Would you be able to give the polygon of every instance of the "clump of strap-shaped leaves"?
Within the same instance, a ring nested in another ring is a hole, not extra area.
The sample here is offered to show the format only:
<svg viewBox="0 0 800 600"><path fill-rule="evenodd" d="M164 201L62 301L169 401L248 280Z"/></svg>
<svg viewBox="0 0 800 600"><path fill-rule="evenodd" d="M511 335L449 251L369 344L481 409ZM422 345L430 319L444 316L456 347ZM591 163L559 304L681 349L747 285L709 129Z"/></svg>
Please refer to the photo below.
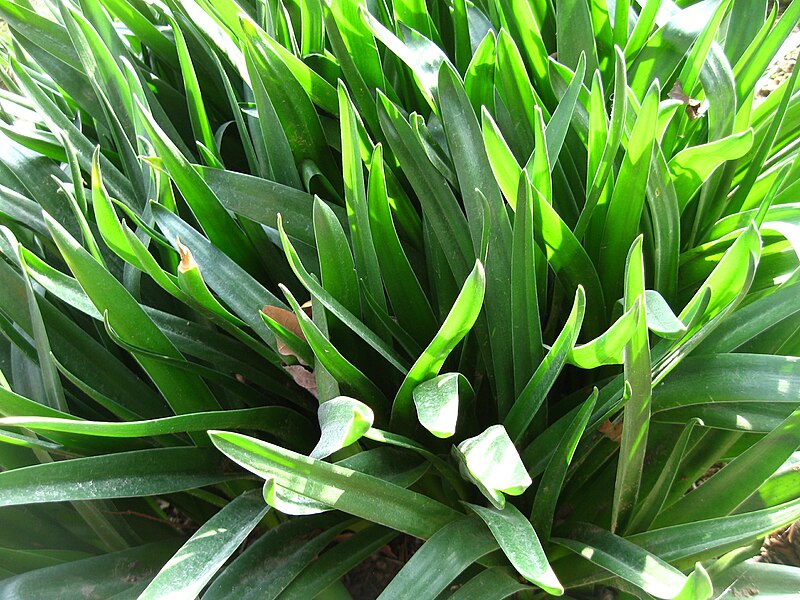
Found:
<svg viewBox="0 0 800 600"><path fill-rule="evenodd" d="M797 0L778 18L764 0L643 1L527 0L0 0L0 15L9 28L0 57L0 598L349 599L346 574L404 533L425 541L380 595L381 599L592 597L609 587L625 598L733 598L759 591L793 598L800 584L796 569L752 562L765 535L800 518L800 282L800 181L798 72L756 102L756 85L800 17Z"/></svg>

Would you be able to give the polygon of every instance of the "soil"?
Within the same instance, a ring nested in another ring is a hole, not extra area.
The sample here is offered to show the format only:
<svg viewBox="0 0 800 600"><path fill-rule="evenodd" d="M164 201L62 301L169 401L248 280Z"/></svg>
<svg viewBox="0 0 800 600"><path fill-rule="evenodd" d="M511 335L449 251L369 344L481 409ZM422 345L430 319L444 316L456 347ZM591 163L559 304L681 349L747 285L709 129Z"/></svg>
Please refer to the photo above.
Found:
<svg viewBox="0 0 800 600"><path fill-rule="evenodd" d="M800 49L800 27L797 27L789 36L782 46L778 53L778 58L772 63L763 77L759 80L756 98L756 103L763 102L764 99L782 83L790 77L796 63Z"/></svg>
<svg viewBox="0 0 800 600"><path fill-rule="evenodd" d="M800 567L800 520L787 527L780 530L767 537L761 550L760 555L756 560L762 562Z"/></svg>

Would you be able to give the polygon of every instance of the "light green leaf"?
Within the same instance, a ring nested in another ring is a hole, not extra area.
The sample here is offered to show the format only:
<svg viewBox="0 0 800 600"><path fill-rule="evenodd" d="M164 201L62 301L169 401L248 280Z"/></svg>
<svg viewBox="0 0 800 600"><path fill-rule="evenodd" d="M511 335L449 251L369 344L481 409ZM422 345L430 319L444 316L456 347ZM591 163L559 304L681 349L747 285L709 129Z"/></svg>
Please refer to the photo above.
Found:
<svg viewBox="0 0 800 600"><path fill-rule="evenodd" d="M323 459L360 439L373 424L374 416L370 407L355 399L343 396L339 396L321 404L318 410L318 415L321 431L321 438L310 454L311 458Z"/></svg>
<svg viewBox="0 0 800 600"><path fill-rule="evenodd" d="M663 338L673 339L681 337L686 331L686 327L682 321L676 316L661 294L654 290L645 290L646 317L647 327L654 333Z"/></svg>
<svg viewBox="0 0 800 600"><path fill-rule="evenodd" d="M482 307L486 282L483 267L480 261L476 261L474 268L466 280L448 315L436 335L408 372L395 398L392 410L392 419L407 428L413 415L410 410L413 400L413 390L421 383L436 376L447 358L459 343L469 332L477 319Z"/></svg>
<svg viewBox="0 0 800 600"><path fill-rule="evenodd" d="M413 399L419 421L426 429L438 438L448 438L455 434L459 413L460 397L462 393L472 395L473 393L468 381L459 373L445 373L419 384L413 391Z"/></svg>
<svg viewBox="0 0 800 600"><path fill-rule="evenodd" d="M508 434L502 425L493 425L477 436L465 440L452 449L456 455L463 476L477 485L482 493L487 497L496 508L501 509L506 505L504 493L515 496L522 494L532 482Z"/></svg>
<svg viewBox="0 0 800 600"><path fill-rule="evenodd" d="M608 330L598 337L584 344L572 347L566 360L570 363L584 369L596 368L603 365L623 364L623 350L630 340L636 329L639 319L639 313L641 309L641 302L637 300L622 316L610 326Z"/></svg>
<svg viewBox="0 0 800 600"><path fill-rule="evenodd" d="M713 595L713 587L712 580L700 562L696 563L694 571L690 573L684 586L674 600L710 600Z"/></svg>
<svg viewBox="0 0 800 600"><path fill-rule="evenodd" d="M689 202L702 185L721 164L728 160L738 159L745 155L752 147L754 138L752 128L748 130L731 136L702 145L688 147L673 157L668 163L669 169L678 199L680 211L683 212Z"/></svg>
<svg viewBox="0 0 800 600"><path fill-rule="evenodd" d="M319 461L253 438L228 432L213 431L209 434L215 446L232 460L265 479L275 478L280 486L342 511L408 533L417 537L428 538L443 526L457 518L458 513L435 500L372 476L343 467Z"/></svg>

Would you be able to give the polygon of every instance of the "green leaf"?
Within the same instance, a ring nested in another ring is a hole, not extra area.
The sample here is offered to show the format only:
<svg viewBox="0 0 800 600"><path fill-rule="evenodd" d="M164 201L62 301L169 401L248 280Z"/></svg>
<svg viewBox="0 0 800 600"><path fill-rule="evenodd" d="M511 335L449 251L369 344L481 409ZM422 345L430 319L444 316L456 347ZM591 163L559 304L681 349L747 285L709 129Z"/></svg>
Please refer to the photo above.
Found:
<svg viewBox="0 0 800 600"><path fill-rule="evenodd" d="M661 511L666 501L678 471L679 466L684 457L694 425L704 425L698 418L688 421L665 463L655 484L634 511L630 522L626 530L627 534L639 532L651 526L655 519Z"/></svg>
<svg viewBox="0 0 800 600"><path fill-rule="evenodd" d="M522 172L522 168L518 163L511 149L504 138L502 133L489 112L485 106L481 108L482 130L484 145L494 176L509 205L516 210L519 183Z"/></svg>
<svg viewBox="0 0 800 600"><path fill-rule="evenodd" d="M373 35L410 68L416 78L419 89L432 109L437 113L438 107L436 100L438 81L438 75L441 65L450 61L438 46L418 32L402 23L398 23L398 29L403 34L403 41L382 24L363 7L360 7L361 18Z"/></svg>
<svg viewBox="0 0 800 600"><path fill-rule="evenodd" d="M251 80L261 136L254 135L257 147L256 151L260 153L259 171L263 177L293 188L302 189L302 184L287 136L277 115L272 101L267 91L267 87L269 83L264 74L255 64L254 51L247 47L245 54L245 59Z"/></svg>
<svg viewBox="0 0 800 600"><path fill-rule="evenodd" d="M546 102L554 103L555 99L548 75L548 53L546 49L542 29L542 14L535 14L533 5L528 0L503 0L501 4L507 31L504 36L502 30L498 39L501 40L505 37L507 41L518 40L526 62L525 66L533 75L537 90L540 90ZM499 71L505 70L501 66Z"/></svg>
<svg viewBox="0 0 800 600"><path fill-rule="evenodd" d="M321 283L325 290L347 310L359 317L362 313L362 307L358 276L350 247L345 231L330 208L317 198L314 207L314 228L320 267ZM341 327L338 321L334 319L328 326L334 330L333 337L348 340L353 337L353 332Z"/></svg>
<svg viewBox="0 0 800 600"><path fill-rule="evenodd" d="M345 189L345 198L356 269L365 294L369 294L385 312L386 306L380 268L372 236L365 184L357 129L357 115L344 86L340 83L338 90L339 94L339 110L341 122L342 151ZM369 317L366 322L379 332L377 319Z"/></svg>
<svg viewBox="0 0 800 600"><path fill-rule="evenodd" d="M656 80L666 82L684 57L692 44L701 33L723 0L710 0L676 11L649 39L630 67L632 89L638 98L643 98L649 85ZM615 26L615 42L623 48L624 44L616 37L617 31ZM621 35L627 38L627 23Z"/></svg>
<svg viewBox="0 0 800 600"><path fill-rule="evenodd" d="M654 290L645 290L645 297L646 315L647 327L654 333L663 338L668 338L672 339L682 337L686 331L686 327L682 321L678 319L661 294Z"/></svg>
<svg viewBox="0 0 800 600"><path fill-rule="evenodd" d="M624 351L624 373L627 398L623 409L623 426L612 510L612 530L625 527L634 506L638 499L647 443L651 406L652 384L650 352L646 316L639 311L637 326ZM639 236L631 247L627 260L624 287L624 306L629 310L637 300L641 302L645 300L644 261L642 250L642 236Z"/></svg>
<svg viewBox="0 0 800 600"><path fill-rule="evenodd" d="M742 269L742 265L753 262L755 268L761 254L761 238L754 224L751 224L736 240L725 253L709 276L684 308L678 318L683 322L688 322L687 317L699 309L706 301L705 296L710 293L709 298L702 314L689 329L684 339L694 334L733 302L742 291L747 290L748 280L748 273Z"/></svg>
<svg viewBox="0 0 800 600"><path fill-rule="evenodd" d="M324 459L335 452L352 444L362 437L372 426L374 418L372 411L368 406L356 399L340 396L320 404L318 415L321 431L321 438L310 454L311 458Z"/></svg>
<svg viewBox="0 0 800 600"><path fill-rule="evenodd" d="M215 446L228 457L249 470L264 478L274 478L282 487L301 494L337 509L418 537L427 538L443 526L457 518L458 513L434 500L420 494L347 468L322 462L246 436L225 432L214 431L209 434Z"/></svg>
<svg viewBox="0 0 800 600"><path fill-rule="evenodd" d="M629 540L671 563L683 559L694 561L716 556L750 543L768 533L784 527L800 517L800 500L794 500L771 508L730 516L687 523L653 530L639 534L629 536Z"/></svg>
<svg viewBox="0 0 800 600"><path fill-rule="evenodd" d="M113 414L127 419L165 415L169 408L151 387L144 383L139 375L133 372L116 358L77 324L68 319L47 300L40 297L38 301L52 350L60 370L71 373L80 380L90 382L92 387L111 401L106 406ZM28 335L33 333L29 309L25 300L26 295L23 278L15 272L4 260L0 265L0 295L4 310ZM32 265L31 256L25 254L26 268ZM81 294L85 296L75 280L62 276L74 282ZM87 297L85 301L96 312Z"/></svg>
<svg viewBox="0 0 800 600"><path fill-rule="evenodd" d="M692 520L700 520L730 514L766 481L800 445L800 435L797 430L800 419L800 408L798 408L780 425L725 466L706 482L667 508L655 521L656 526L672 525Z"/></svg>
<svg viewBox="0 0 800 600"><path fill-rule="evenodd" d="M307 420L290 409L276 406L197 413L144 421L108 422L65 419L61 413L37 416L11 416L0 419L0 425L22 427L35 431L62 432L89 436L123 438L135 438L167 435L185 432L205 431L218 427L258 430L268 432L287 444L305 438L312 430Z"/></svg>
<svg viewBox="0 0 800 600"><path fill-rule="evenodd" d="M714 598L720 600L731 600L746 594L752 594L755 590L759 596L778 599L783 598L790 599L796 595L800 580L796 567L787 565L761 563L750 560L725 571L714 578Z"/></svg>
<svg viewBox="0 0 800 600"><path fill-rule="evenodd" d="M199 448L162 448L118 453L42 464L6 471L0 474L0 484L5 492L0 499L0 506L10 506L35 503L131 497L164 494L211 485L239 477L235 474L226 473L221 458L213 449Z"/></svg>
<svg viewBox="0 0 800 600"><path fill-rule="evenodd" d="M502 510L495 508L488 508L472 504L466 505L483 520L514 567L523 577L553 595L561 595L565 592L552 569L531 523L511 504L507 504Z"/></svg>
<svg viewBox="0 0 800 600"><path fill-rule="evenodd" d="M170 175L206 234L213 243L241 266L251 271L255 270L254 259L255 254L250 243L238 225L220 203L219 199L204 181L193 165L190 164L156 122L149 110L136 99L142 124Z"/></svg>
<svg viewBox="0 0 800 600"><path fill-rule="evenodd" d="M285 515L298 516L307 516L319 514L332 510L329 506L313 500L301 494L293 492L282 487L273 479L266 479L262 492L263 500L271 507Z"/></svg>
<svg viewBox="0 0 800 600"><path fill-rule="evenodd" d="M382 146L378 145L374 151L370 165L370 174L368 188L369 223L382 278L388 297L398 322L415 340L420 345L426 344L434 336L437 326L430 304L410 263L401 243L392 218L385 176Z"/></svg>
<svg viewBox="0 0 800 600"><path fill-rule="evenodd" d="M589 398L583 403L559 442L550 459L540 479L533 505L531 516L531 523L545 541L549 540L552 526L555 516L558 499L570 464L593 411L599 391L595 388Z"/></svg>
<svg viewBox="0 0 800 600"><path fill-rule="evenodd" d="M797 86L798 75L793 72L782 94L780 103L771 118L769 125L748 165L747 170L730 200L730 211L735 212L741 209L751 190L753 185L764 169L765 162L769 154L774 151L774 144L780 128L785 118L791 97ZM786 15L781 20L785 19Z"/></svg>
<svg viewBox="0 0 800 600"><path fill-rule="evenodd" d="M653 390L653 411L659 411L682 406L710 403L786 403L790 406L797 403L797 394L800 389L800 366L796 357L788 357L738 353L709 355L686 358L675 372L678 376L668 378Z"/></svg>
<svg viewBox="0 0 800 600"><path fill-rule="evenodd" d="M533 186L550 205L553 201L551 167L551 163L554 167L559 156L550 154L551 149L547 140L542 110L536 105L533 110L534 150L525 167L527 173ZM556 116L554 113L547 130L551 132L551 137L560 137L560 124L555 120ZM561 148L557 147L552 147L552 151L557 153Z"/></svg>
<svg viewBox="0 0 800 600"><path fill-rule="evenodd" d="M278 226L284 250L288 261L293 271L303 285L312 295L318 301L336 317L383 356L392 365L401 372L406 372L402 361L391 347L367 327L336 299L327 292L308 272L303 265L294 247L288 237L279 217Z"/></svg>
<svg viewBox="0 0 800 600"><path fill-rule="evenodd" d="M690 573L684 586L675 598L677 600L710 600L713 595L713 585L711 579L701 563L696 563L694 571Z"/></svg>
<svg viewBox="0 0 800 600"><path fill-rule="evenodd" d="M586 200L574 229L575 237L581 240L591 224L597 223L601 228L607 209L605 205L608 200L604 199L601 212L592 221L592 215L602 197L616 157L625 127L625 121L628 111L628 83L625 68L625 59L619 49L614 50L614 100L611 109L611 125L606 123L605 111L593 110L592 117L597 120L601 120L600 126L590 124L589 136L589 168L587 173ZM599 81L596 87L598 93L601 91ZM598 155L602 146L602 153Z"/></svg>
<svg viewBox="0 0 800 600"><path fill-rule="evenodd" d="M11 57L10 63L20 84L51 131L62 131L69 139L76 151L82 168L89 171L94 145L53 102L42 90L17 60ZM130 183L108 159L101 157L100 162L107 175L110 192L117 197L129 199L136 198Z"/></svg>
<svg viewBox="0 0 800 600"><path fill-rule="evenodd" d="M60 597L69 600L86 597L82 590L91 589L95 597L110 598L130 592L139 593L141 584L153 576L153 572L163 564L175 550L180 542L174 539L168 539L98 556L82 559L31 571L0 581L0 594L9 600L44 600L55 597ZM69 590L65 589L65 585L69 585Z"/></svg>
<svg viewBox="0 0 800 600"><path fill-rule="evenodd" d="M791 3L776 24L774 24L774 17L765 23L761 20L759 24L764 23L764 27L758 36L756 36L736 63L733 70L736 83L736 97L740 105L755 88L758 80L763 74L783 43L796 25L800 14L800 4Z"/></svg>
<svg viewBox="0 0 800 600"><path fill-rule="evenodd" d="M281 47L267 36L250 19L242 19L242 25L245 35L244 41L270 100L293 154L295 164L299 165L305 160L309 160L316 164L337 189L341 189L341 172L335 166L316 111L309 96L286 61L297 58L286 52L281 52ZM320 79L315 85L331 86ZM338 106L334 89L333 106ZM331 107L334 114L339 109Z"/></svg>
<svg viewBox="0 0 800 600"><path fill-rule="evenodd" d="M246 174L205 167L195 167L208 185L227 209L237 214L276 229L278 213L282 215L287 233L294 239L310 248L314 247L314 239L312 221L314 198L308 193L282 184ZM345 217L344 210L337 206L331 207L342 222Z"/></svg>
<svg viewBox="0 0 800 600"><path fill-rule="evenodd" d="M723 353L732 352L762 334L766 334L771 327L778 326L792 317L800 307L795 298L800 292L800 285L792 284L778 289L774 292L749 304L730 315L714 332L710 334L697 350L698 354Z"/></svg>
<svg viewBox="0 0 800 600"><path fill-rule="evenodd" d="M192 301L210 313L228 321L233 325L239 327L245 327L246 323L229 312L213 295L206 285L200 270L189 248L176 239L175 244L177 245L181 260L178 266L177 278L178 288ZM131 245L133 245L134 236L129 234Z"/></svg>
<svg viewBox="0 0 800 600"><path fill-rule="evenodd" d="M519 179L519 200L515 215L513 230L511 276L510 280L512 309L511 329L515 390L518 398L525 385L543 359L543 348L538 297L536 264L537 260L537 250L535 244L532 187L527 177Z"/></svg>
<svg viewBox="0 0 800 600"><path fill-rule="evenodd" d="M127 342L159 355L182 361L182 355L158 328L129 293L55 221L49 215L45 215L48 226L65 259L99 312L105 314L115 329ZM143 354L135 357L156 384L170 405L178 414L219 408L217 401L199 378L186 372L176 371L165 364Z"/></svg>
<svg viewBox="0 0 800 600"><path fill-rule="evenodd" d="M586 56L582 53L571 81L547 125L546 134L547 156L551 171L554 169L573 117L578 96L582 86L586 67Z"/></svg>
<svg viewBox="0 0 800 600"><path fill-rule="evenodd" d="M464 83L466 92L476 114L480 114L484 106L491 111L494 105L493 97L495 80L496 48L496 40L495 33L489 30L473 54L464 75Z"/></svg>
<svg viewBox="0 0 800 600"><path fill-rule="evenodd" d="M215 293L271 347L275 346L274 336L259 316L260 309L266 304L280 307L284 304L223 252L212 244L203 236L162 205L151 205L157 223L167 239L174 240L178 238L191 249L197 263L203 270L204 280Z"/></svg>
<svg viewBox="0 0 800 600"><path fill-rule="evenodd" d="M655 140L659 93L658 85L654 82L650 87L629 137L627 149L607 211L599 255L599 270L604 273L604 293L609 300L619 297L622 286L624 262L623 256L627 254L639 231L651 158Z"/></svg>
<svg viewBox="0 0 800 600"><path fill-rule="evenodd" d="M572 347L566 360L570 363L584 369L596 368L603 365L623 364L623 351L636 330L639 322L639 314L641 310L641 301L635 301L631 307L600 336L584 344Z"/></svg>
<svg viewBox="0 0 800 600"><path fill-rule="evenodd" d="M502 425L493 425L477 436L463 441L453 451L459 461L462 476L475 484L497 509L502 509L506 503L503 493L516 496L522 494L532 482L508 434Z"/></svg>
<svg viewBox="0 0 800 600"><path fill-rule="evenodd" d="M391 96L396 97L386 80L381 63L381 59L374 36L368 28L351 26L352 23L358 23L361 18L359 12L359 5L345 0L336 0L328 4L323 2L323 7L326 33L333 53L338 60L343 75L353 96L357 107L362 118L372 132L377 133L379 128L373 90L380 89Z"/></svg>
<svg viewBox="0 0 800 600"><path fill-rule="evenodd" d="M482 571L461 586L450 596L451 600L501 600L522 591L529 590L529 587L519 582L514 572L509 569L494 567Z"/></svg>
<svg viewBox="0 0 800 600"><path fill-rule="evenodd" d="M412 557L379 596L379 600L397 600L410 597L433 598L443 591L460 573L474 562L497 548L497 543L480 521L472 517L461 517L438 530ZM435 561L437 568L430 569L431 561Z"/></svg>
<svg viewBox="0 0 800 600"><path fill-rule="evenodd" d="M325 590L338 585L344 588L339 580L360 563L372 554L389 543L397 536L396 532L380 526L373 525L355 533L322 554L307 567L299 576L294 579L280 596L281 600L304 600L308 598L319 598L325 596Z"/></svg>
<svg viewBox="0 0 800 600"><path fill-rule="evenodd" d="M139 597L144 600L180 594L189 597L198 595L246 538L268 511L257 489L243 494L231 501L221 510L198 529L192 536L162 568Z"/></svg>
<svg viewBox="0 0 800 600"><path fill-rule="evenodd" d="M207 114L197 74L182 31L175 20L169 20L175 41L178 54L190 118L195 140L205 146L216 160L220 160L216 143Z"/></svg>
<svg viewBox="0 0 800 600"><path fill-rule="evenodd" d="M216 577L203 596L208 600L217 600L234 597L244 600L274 600L305 567L313 561L346 525L341 514L337 513L289 520L267 531L252 544Z"/></svg>
<svg viewBox="0 0 800 600"><path fill-rule="evenodd" d="M576 523L565 527L563 533L569 537L554 538L553 541L586 558L606 570L639 587L656 598L672 599L683 587L688 579L681 572L646 550L627 540L588 523Z"/></svg>
<svg viewBox="0 0 800 600"><path fill-rule="evenodd" d="M448 147L452 156L476 256L484 256L480 251L484 227L488 227L488 254L484 260L488 280L510 280L512 232L507 212L498 187L494 182L488 158L481 142L480 126L458 75L448 64L440 68L438 91L441 116ZM490 354L485 360L492 369L499 414L505 414L513 401L513 361L505 350L511 337L511 292L504 286L488 286L485 291L486 295L485 311L488 336L483 333L485 327L479 326L477 333L480 338L488 337L488 347L481 342L483 355Z"/></svg>
<svg viewBox="0 0 800 600"><path fill-rule="evenodd" d="M601 332L601 323L605 322L605 301L600 281L595 267L584 248L567 226L553 207L535 189L534 198L534 230L537 243L546 254L548 262L567 290L576 290L579 286L584 288L587 307L591 318L587 319L587 334L596 335Z"/></svg>
<svg viewBox="0 0 800 600"><path fill-rule="evenodd" d="M702 145L688 147L674 156L668 163L669 169L676 192L681 213L701 186L721 164L729 160L735 160L744 156L751 148L753 144L753 133L752 128L740 133Z"/></svg>
<svg viewBox="0 0 800 600"><path fill-rule="evenodd" d="M403 166L403 171L411 184L421 204L423 213L433 234L441 245L452 250L445 256L455 279L464 279L469 272L476 256L470 240L469 228L464 213L446 181L432 165L407 121L403 118L399 109L385 96L378 92L378 113L382 129L394 154Z"/></svg>
<svg viewBox="0 0 800 600"><path fill-rule="evenodd" d="M355 366L340 353L327 338L313 320L308 317L288 289L282 288L298 320L299 325L318 362L340 385L370 403L373 409L383 416L388 413L388 401L378 387Z"/></svg>
<svg viewBox="0 0 800 600"><path fill-rule="evenodd" d="M567 360L569 353L574 346L582 325L585 309L585 298L582 286L578 286L572 308L563 329L544 358L519 395L505 419L504 424L514 442L520 441L526 433L530 424L546 399L547 395L552 387Z"/></svg>
<svg viewBox="0 0 800 600"><path fill-rule="evenodd" d="M474 268L464 283L462 288L451 309L436 335L408 372L394 400L392 411L392 420L399 423L404 427L408 427L412 416L411 407L413 400L413 391L419 384L436 376L447 358L457 345L469 332L477 319L482 307L486 282L484 270L480 261L476 261Z"/></svg>
<svg viewBox="0 0 800 600"><path fill-rule="evenodd" d="M419 422L436 437L443 438L451 437L455 434L459 413L460 396L464 393L472 397L473 393L468 381L459 373L446 373L423 382L416 386L413 391L413 399Z"/></svg>

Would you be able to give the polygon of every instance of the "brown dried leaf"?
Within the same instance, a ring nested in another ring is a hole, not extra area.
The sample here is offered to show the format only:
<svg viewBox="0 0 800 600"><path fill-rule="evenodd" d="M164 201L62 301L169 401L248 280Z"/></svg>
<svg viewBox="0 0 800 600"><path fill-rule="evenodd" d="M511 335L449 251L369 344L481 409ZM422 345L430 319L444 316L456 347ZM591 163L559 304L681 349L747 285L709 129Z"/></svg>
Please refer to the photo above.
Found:
<svg viewBox="0 0 800 600"><path fill-rule="evenodd" d="M184 273L196 267L197 266L190 249L181 242L179 237L177 235L175 239L180 259L181 259L178 267L180 271Z"/></svg>
<svg viewBox="0 0 800 600"><path fill-rule="evenodd" d="M297 318L294 312L278 307L266 305L261 309L263 313L305 341L305 337L300 326Z"/></svg>
<svg viewBox="0 0 800 600"><path fill-rule="evenodd" d="M694 120L704 115L703 103L699 100L689 97L683 89L680 81L677 80L668 94L669 98L681 101L685 106L686 112L690 120Z"/></svg>
<svg viewBox="0 0 800 600"><path fill-rule="evenodd" d="M621 439L623 427L622 419L616 424L609 420L606 420L599 426L598 431L615 443L619 443Z"/></svg>
<svg viewBox="0 0 800 600"><path fill-rule="evenodd" d="M293 312L274 306L265 305L262 309L263 313L297 336L301 339L306 340L296 316ZM302 365L306 364L283 340L276 336L276 344L278 352L285 356L294 356Z"/></svg>
<svg viewBox="0 0 800 600"><path fill-rule="evenodd" d="M292 377L296 384L306 390L317 399L317 385L314 373L302 366L298 365L290 365L284 366L284 370Z"/></svg>

